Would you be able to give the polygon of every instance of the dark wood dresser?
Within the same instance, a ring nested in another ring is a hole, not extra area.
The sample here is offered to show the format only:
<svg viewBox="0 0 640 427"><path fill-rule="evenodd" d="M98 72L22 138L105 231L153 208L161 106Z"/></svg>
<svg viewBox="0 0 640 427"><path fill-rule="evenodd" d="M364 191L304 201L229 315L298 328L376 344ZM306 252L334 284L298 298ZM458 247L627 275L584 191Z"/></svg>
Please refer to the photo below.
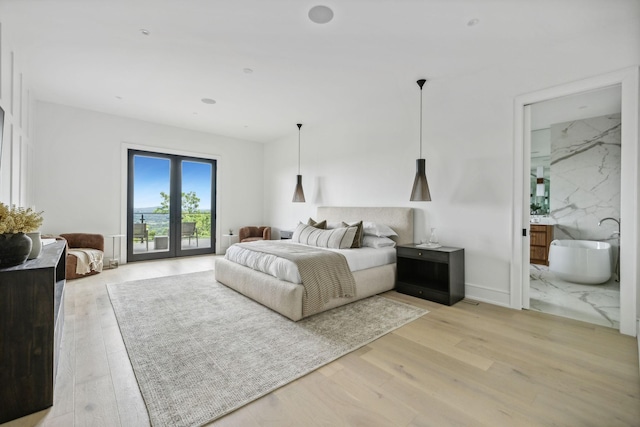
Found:
<svg viewBox="0 0 640 427"><path fill-rule="evenodd" d="M17 266L0 269L0 424L49 407L53 405L53 392L64 319L64 297L66 254L66 245L63 240L43 246L42 254L38 258Z"/></svg>

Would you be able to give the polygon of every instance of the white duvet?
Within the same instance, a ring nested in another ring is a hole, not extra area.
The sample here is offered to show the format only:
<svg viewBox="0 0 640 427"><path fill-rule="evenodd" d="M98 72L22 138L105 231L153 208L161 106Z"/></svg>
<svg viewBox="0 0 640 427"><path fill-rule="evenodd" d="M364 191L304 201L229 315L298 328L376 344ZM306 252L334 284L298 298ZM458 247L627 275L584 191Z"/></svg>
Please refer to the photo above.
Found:
<svg viewBox="0 0 640 427"><path fill-rule="evenodd" d="M269 274L279 279L298 284L302 282L296 265L291 261L269 254L248 250L237 245L233 245L226 250L225 258L234 262L264 273ZM352 272L393 263L396 263L396 249L392 247L376 248L365 247L354 249L325 249L345 255L349 267Z"/></svg>

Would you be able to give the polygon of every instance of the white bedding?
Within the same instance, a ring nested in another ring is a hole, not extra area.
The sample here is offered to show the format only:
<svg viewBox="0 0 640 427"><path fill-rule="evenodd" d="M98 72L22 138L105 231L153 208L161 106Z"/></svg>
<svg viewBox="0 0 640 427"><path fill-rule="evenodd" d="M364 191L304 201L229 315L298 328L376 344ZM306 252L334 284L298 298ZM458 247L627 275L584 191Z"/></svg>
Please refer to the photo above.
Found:
<svg viewBox="0 0 640 427"><path fill-rule="evenodd" d="M301 284L300 276L296 265L291 261L272 255L245 249L237 245L233 245L226 250L225 258L234 262L292 283ZM365 247L354 249L324 249L343 254L347 261L349 267L352 272L388 264L396 263L396 249L393 247L377 248ZM291 242L282 242L289 244Z"/></svg>

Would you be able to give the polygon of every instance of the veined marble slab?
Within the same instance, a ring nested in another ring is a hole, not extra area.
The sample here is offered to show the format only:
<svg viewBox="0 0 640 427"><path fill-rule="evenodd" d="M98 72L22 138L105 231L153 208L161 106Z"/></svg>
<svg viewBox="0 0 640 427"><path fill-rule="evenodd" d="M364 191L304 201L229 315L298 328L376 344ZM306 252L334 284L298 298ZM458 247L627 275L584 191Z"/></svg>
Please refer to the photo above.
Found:
<svg viewBox="0 0 640 427"><path fill-rule="evenodd" d="M614 231L619 231L615 222L607 222L599 227L598 223L602 218L609 217L620 218L621 117L619 113L610 115L551 125L550 209L550 218L556 224L554 239L575 239L608 241L617 247L617 239L610 240Z"/></svg>

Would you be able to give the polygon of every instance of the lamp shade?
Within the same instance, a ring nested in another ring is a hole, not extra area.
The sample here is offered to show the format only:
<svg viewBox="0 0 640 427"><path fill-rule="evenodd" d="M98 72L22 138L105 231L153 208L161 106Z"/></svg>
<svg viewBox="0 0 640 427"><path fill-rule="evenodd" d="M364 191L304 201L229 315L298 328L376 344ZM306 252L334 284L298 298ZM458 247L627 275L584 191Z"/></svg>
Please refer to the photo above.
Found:
<svg viewBox="0 0 640 427"><path fill-rule="evenodd" d="M416 173L415 177L412 191L410 201L431 201L431 197L426 175L425 159L419 158L421 159L416 159Z"/></svg>
<svg viewBox="0 0 640 427"><path fill-rule="evenodd" d="M305 202L305 198L302 185L302 175L297 175L297 181L293 197L293 202Z"/></svg>

